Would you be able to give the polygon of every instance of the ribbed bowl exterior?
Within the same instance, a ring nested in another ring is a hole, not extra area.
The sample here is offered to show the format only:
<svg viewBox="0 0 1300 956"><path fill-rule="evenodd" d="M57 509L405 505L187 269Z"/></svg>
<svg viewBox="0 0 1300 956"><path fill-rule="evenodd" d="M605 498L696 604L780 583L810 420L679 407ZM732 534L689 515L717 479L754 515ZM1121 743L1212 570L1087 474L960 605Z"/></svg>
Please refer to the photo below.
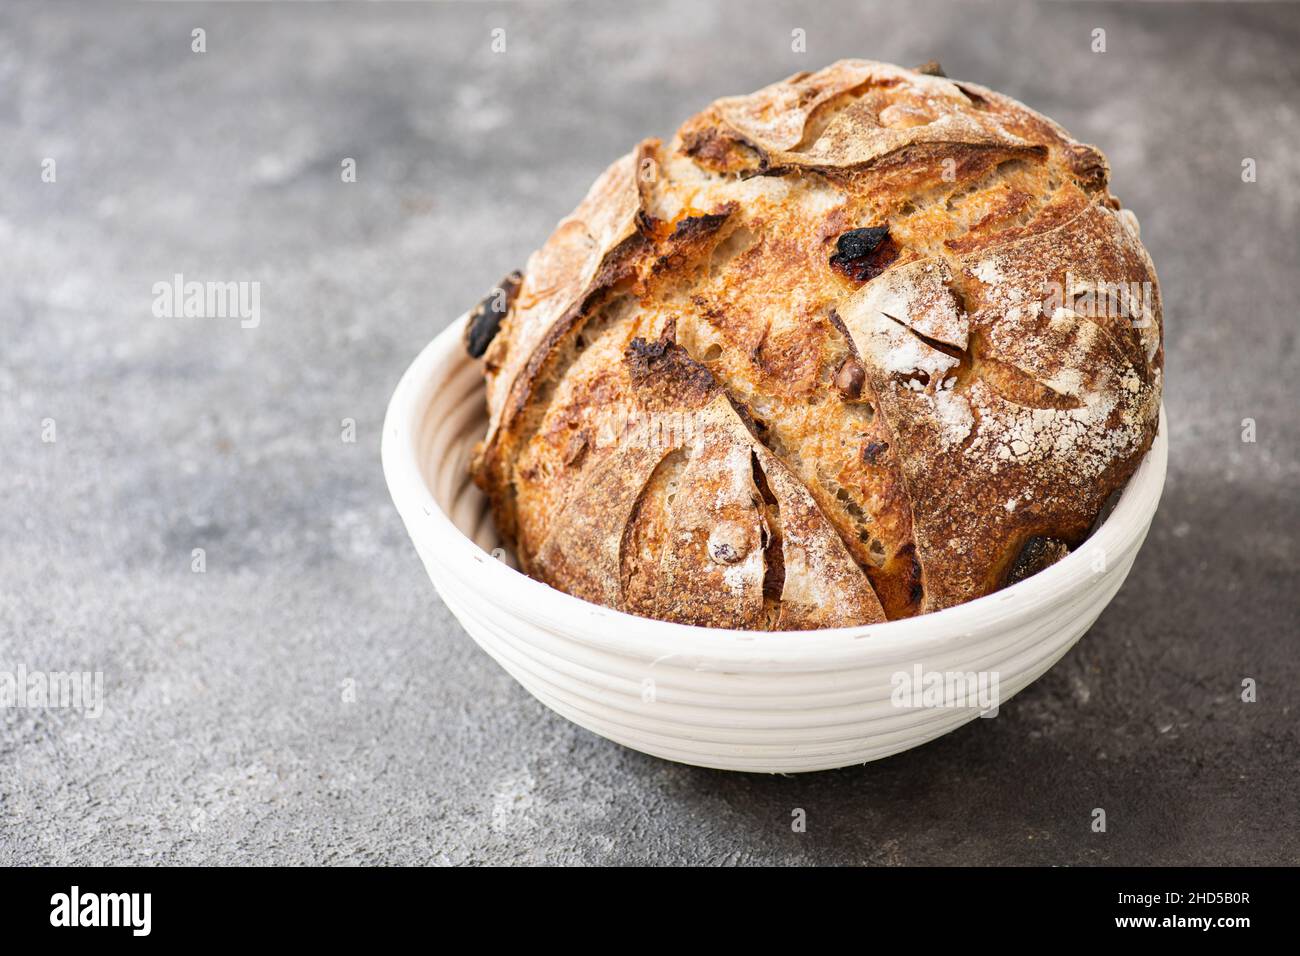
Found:
<svg viewBox="0 0 1300 956"><path fill-rule="evenodd" d="M499 545L484 497L467 476L472 448L485 432L486 416L480 364L467 357L461 345L462 317L424 349L404 375L389 404L382 439L383 465L393 499L436 590L473 639L535 697L566 718L610 740L666 759L721 769L785 773L826 769L871 761L925 743L980 715L976 707L909 707L895 703L896 674L995 673L1001 702L1043 674L1084 634L1123 583L1150 526L1163 486L1168 456L1164 410L1154 445L1113 511L1083 547L1049 569L993 595L930 615L868 627L770 633L698 628L630 616L573 598L518 573Z"/></svg>

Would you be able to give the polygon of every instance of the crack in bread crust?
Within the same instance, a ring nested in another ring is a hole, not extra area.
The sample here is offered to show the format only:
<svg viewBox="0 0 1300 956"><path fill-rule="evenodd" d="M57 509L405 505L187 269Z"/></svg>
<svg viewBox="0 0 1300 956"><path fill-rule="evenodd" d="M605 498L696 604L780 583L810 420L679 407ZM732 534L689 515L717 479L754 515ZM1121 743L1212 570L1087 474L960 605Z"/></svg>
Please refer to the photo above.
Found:
<svg viewBox="0 0 1300 956"><path fill-rule="evenodd" d="M1159 290L1133 216L1110 194L1105 156L1023 105L981 86L868 61L846 60L745 96L722 98L685 123L669 146L648 139L612 166L533 258L484 359L491 426L472 467L525 571L579 596L655 618L757 629L824 626L903 617L969 600L1037 569L1080 541L1109 495L1127 480L1153 439L1161 392L1163 356ZM1095 309L1112 283L1128 315Z"/></svg>

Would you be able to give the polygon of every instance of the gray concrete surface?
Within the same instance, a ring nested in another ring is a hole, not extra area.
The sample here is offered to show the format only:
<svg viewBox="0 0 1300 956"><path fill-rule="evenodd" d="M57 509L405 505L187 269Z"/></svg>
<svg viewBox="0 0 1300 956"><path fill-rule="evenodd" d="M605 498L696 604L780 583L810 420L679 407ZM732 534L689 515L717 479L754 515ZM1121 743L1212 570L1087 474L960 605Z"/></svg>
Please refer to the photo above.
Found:
<svg viewBox="0 0 1300 956"><path fill-rule="evenodd" d="M1300 862L1297 601L1300 419L1297 415L1297 228L1300 215L1300 9L1286 5L665 3L3 5L0 25L0 669L103 671L103 716L39 707L0 710L0 863L525 863L1232 864ZM794 778L733 775L673 765L614 746L551 715L478 651L433 593L386 494L378 457L380 419L396 378L422 345L541 240L609 160L645 133L664 134L708 100L855 54L908 64L938 57L951 75L986 83L1043 110L1110 154L1115 192L1137 211L1164 285L1172 461L1164 503L1129 583L1080 646L997 717L880 764ZM173 277L261 282L261 322L154 317L152 285ZM342 158L357 160L358 182L340 182ZM493 27L506 28L506 53L489 52ZM1241 182L1242 158L1257 159L1258 182ZM807 810L807 833L791 832L791 809ZM1245 677L1258 681L1257 703L1239 700ZM207 53L191 52L192 28L205 28ZM1107 833L1091 832L1093 808L1107 810ZM341 441L342 419L356 419L357 442ZM1258 441L1242 443L1242 419L1255 419ZM793 29L806 30L807 53L791 52ZM1107 52L1091 52L1093 29L1106 29ZM206 573L192 573L192 549L206 550ZM43 159L55 159L56 182L41 182Z"/></svg>

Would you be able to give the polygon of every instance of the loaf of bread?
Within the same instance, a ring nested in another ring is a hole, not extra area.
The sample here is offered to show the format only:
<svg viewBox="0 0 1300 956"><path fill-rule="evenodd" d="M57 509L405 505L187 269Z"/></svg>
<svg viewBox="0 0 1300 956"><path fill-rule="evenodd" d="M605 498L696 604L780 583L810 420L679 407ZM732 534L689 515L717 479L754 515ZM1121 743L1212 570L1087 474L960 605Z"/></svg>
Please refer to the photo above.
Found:
<svg viewBox="0 0 1300 956"><path fill-rule="evenodd" d="M669 146L649 138L609 167L540 249L472 313L465 336L472 355L482 355L490 423L471 468L524 572L576 597L643 616L697 625L767 630L855 625L911 616L977 598L1041 569L1083 542L1107 499L1133 473L1155 436L1162 385L1161 308L1154 268L1138 237L1138 222L1109 192L1104 155L1014 100L939 72L849 59L710 106L683 125Z"/></svg>

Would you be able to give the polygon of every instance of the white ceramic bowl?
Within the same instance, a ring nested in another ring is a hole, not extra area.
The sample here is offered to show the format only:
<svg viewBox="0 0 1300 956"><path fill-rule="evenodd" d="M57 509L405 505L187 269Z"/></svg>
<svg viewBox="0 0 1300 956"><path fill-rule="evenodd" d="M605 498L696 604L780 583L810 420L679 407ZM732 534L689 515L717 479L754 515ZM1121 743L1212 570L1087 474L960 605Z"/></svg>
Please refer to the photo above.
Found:
<svg viewBox="0 0 1300 956"><path fill-rule="evenodd" d="M1046 671L1085 633L1122 584L1145 537L1163 489L1168 455L1164 411L1153 447L1110 515L1083 547L1044 571L988 597L920 617L867 627L772 633L708 629L650 620L596 606L534 581L491 553L499 543L483 496L466 475L469 456L486 427L480 364L467 357L461 344L463 316L424 349L405 373L391 399L383 429L381 458L392 497L436 589L473 639L541 702L572 721L606 738L659 757L696 765L744 771L793 772L833 768L879 759L933 739L980 715L975 707L898 707L899 674L964 673L997 675L998 698L1003 702Z"/></svg>

